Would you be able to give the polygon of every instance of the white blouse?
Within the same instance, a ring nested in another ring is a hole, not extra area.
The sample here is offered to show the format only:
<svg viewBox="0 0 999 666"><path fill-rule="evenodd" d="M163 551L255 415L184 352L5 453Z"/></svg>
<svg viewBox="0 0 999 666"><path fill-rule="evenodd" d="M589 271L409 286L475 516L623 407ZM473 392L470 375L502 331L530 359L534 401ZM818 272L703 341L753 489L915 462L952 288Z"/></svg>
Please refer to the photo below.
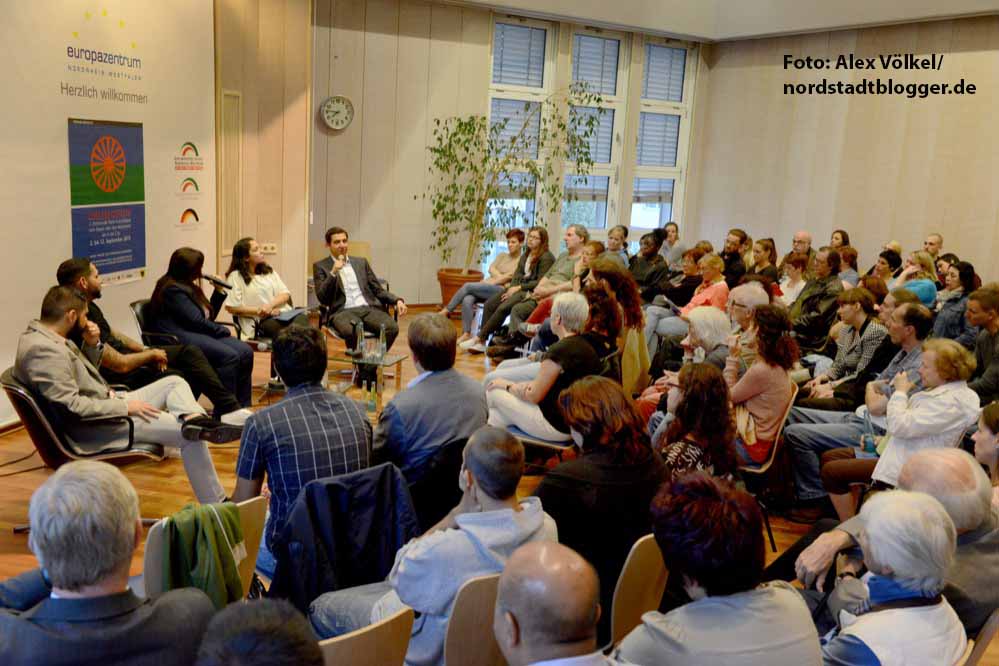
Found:
<svg viewBox="0 0 999 666"><path fill-rule="evenodd" d="M291 293L276 271L263 275L254 275L248 286L238 271L234 271L226 277L234 287L229 292L223 306L236 308L245 307L258 308L272 302L279 294ZM255 332L253 323L259 318L240 315L238 321L244 338L252 338ZM286 303L277 309L282 312L291 309L291 305Z"/></svg>

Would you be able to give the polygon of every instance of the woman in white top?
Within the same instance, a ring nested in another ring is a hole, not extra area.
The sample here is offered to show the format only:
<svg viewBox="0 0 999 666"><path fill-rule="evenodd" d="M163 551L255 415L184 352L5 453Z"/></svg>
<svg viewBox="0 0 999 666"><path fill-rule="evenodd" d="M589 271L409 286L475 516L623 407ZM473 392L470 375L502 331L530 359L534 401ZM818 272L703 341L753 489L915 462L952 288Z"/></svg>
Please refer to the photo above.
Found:
<svg viewBox="0 0 999 666"><path fill-rule="evenodd" d="M258 337L273 338L285 327L291 324L309 326L308 316L303 312L290 319L281 315L292 310L290 292L276 271L266 263L259 245L253 238L248 237L239 240L234 246L230 265L226 272L226 278L233 285L224 304L226 309L233 317L240 329L242 338L247 339Z"/></svg>
<svg viewBox="0 0 999 666"><path fill-rule="evenodd" d="M809 259L807 254L798 253L792 255L785 260L784 265L784 271L785 277L780 283L780 287L782 294L779 298L780 302L789 307L793 304L803 289L806 283L804 274L807 269Z"/></svg>

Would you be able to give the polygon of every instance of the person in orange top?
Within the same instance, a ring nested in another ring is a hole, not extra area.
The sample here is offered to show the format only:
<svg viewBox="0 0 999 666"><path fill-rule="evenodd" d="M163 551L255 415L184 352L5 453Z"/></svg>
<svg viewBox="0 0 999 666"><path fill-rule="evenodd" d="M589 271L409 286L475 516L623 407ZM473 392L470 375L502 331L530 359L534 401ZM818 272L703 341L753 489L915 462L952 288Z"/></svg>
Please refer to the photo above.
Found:
<svg viewBox="0 0 999 666"><path fill-rule="evenodd" d="M717 254L707 254L697 262L703 282L696 290L690 302L681 309L664 299L660 302L658 296L654 304L646 309L645 337L649 350L650 357L654 356L659 344L660 336L671 336L682 337L687 334L689 327L685 315L695 308L701 306L713 306L725 311L729 290L723 276L724 262Z"/></svg>

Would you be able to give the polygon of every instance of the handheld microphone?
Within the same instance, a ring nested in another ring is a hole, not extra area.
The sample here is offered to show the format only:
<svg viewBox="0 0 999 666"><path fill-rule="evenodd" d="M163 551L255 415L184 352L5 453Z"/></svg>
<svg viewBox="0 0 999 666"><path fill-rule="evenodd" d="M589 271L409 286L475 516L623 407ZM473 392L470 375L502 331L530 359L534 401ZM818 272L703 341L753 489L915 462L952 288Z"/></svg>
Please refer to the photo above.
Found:
<svg viewBox="0 0 999 666"><path fill-rule="evenodd" d="M233 285L213 275L207 274L203 274L202 277L207 280L215 286L224 289L232 289Z"/></svg>

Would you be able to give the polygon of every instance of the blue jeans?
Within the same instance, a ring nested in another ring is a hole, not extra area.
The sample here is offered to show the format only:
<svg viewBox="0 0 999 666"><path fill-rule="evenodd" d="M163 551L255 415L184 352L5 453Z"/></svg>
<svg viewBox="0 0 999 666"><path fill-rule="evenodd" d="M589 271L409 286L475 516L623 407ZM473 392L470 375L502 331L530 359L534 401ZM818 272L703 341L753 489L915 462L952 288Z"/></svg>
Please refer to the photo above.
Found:
<svg viewBox="0 0 999 666"><path fill-rule="evenodd" d="M547 318L541 325L535 335L530 342L529 347L531 351L544 351L557 342L558 338L551 329L551 319Z"/></svg>
<svg viewBox="0 0 999 666"><path fill-rule="evenodd" d="M644 332L650 358L654 357L659 345L659 336L685 337L689 330L689 324L666 307L652 305L645 308L645 316L646 320Z"/></svg>
<svg viewBox="0 0 999 666"><path fill-rule="evenodd" d="M491 297L504 291L504 287L484 282L465 283L454 295L446 306L447 310L451 311L460 303L462 307L462 327L463 333L471 333L471 329L475 316L475 304L486 301Z"/></svg>
<svg viewBox="0 0 999 666"><path fill-rule="evenodd" d="M796 494L800 500L819 500L827 495L821 481L820 470L820 460L823 452L842 447L859 446L859 437L869 430L867 422L851 412L836 412L798 407L794 407L790 412L788 424L784 431L785 441L792 449ZM885 430L874 424L870 424L870 431L877 435L885 435Z"/></svg>
<svg viewBox="0 0 999 666"><path fill-rule="evenodd" d="M309 617L316 635L321 639L339 636L372 624L370 618L375 605L382 597L393 589L389 582L382 581L322 594L310 604Z"/></svg>

